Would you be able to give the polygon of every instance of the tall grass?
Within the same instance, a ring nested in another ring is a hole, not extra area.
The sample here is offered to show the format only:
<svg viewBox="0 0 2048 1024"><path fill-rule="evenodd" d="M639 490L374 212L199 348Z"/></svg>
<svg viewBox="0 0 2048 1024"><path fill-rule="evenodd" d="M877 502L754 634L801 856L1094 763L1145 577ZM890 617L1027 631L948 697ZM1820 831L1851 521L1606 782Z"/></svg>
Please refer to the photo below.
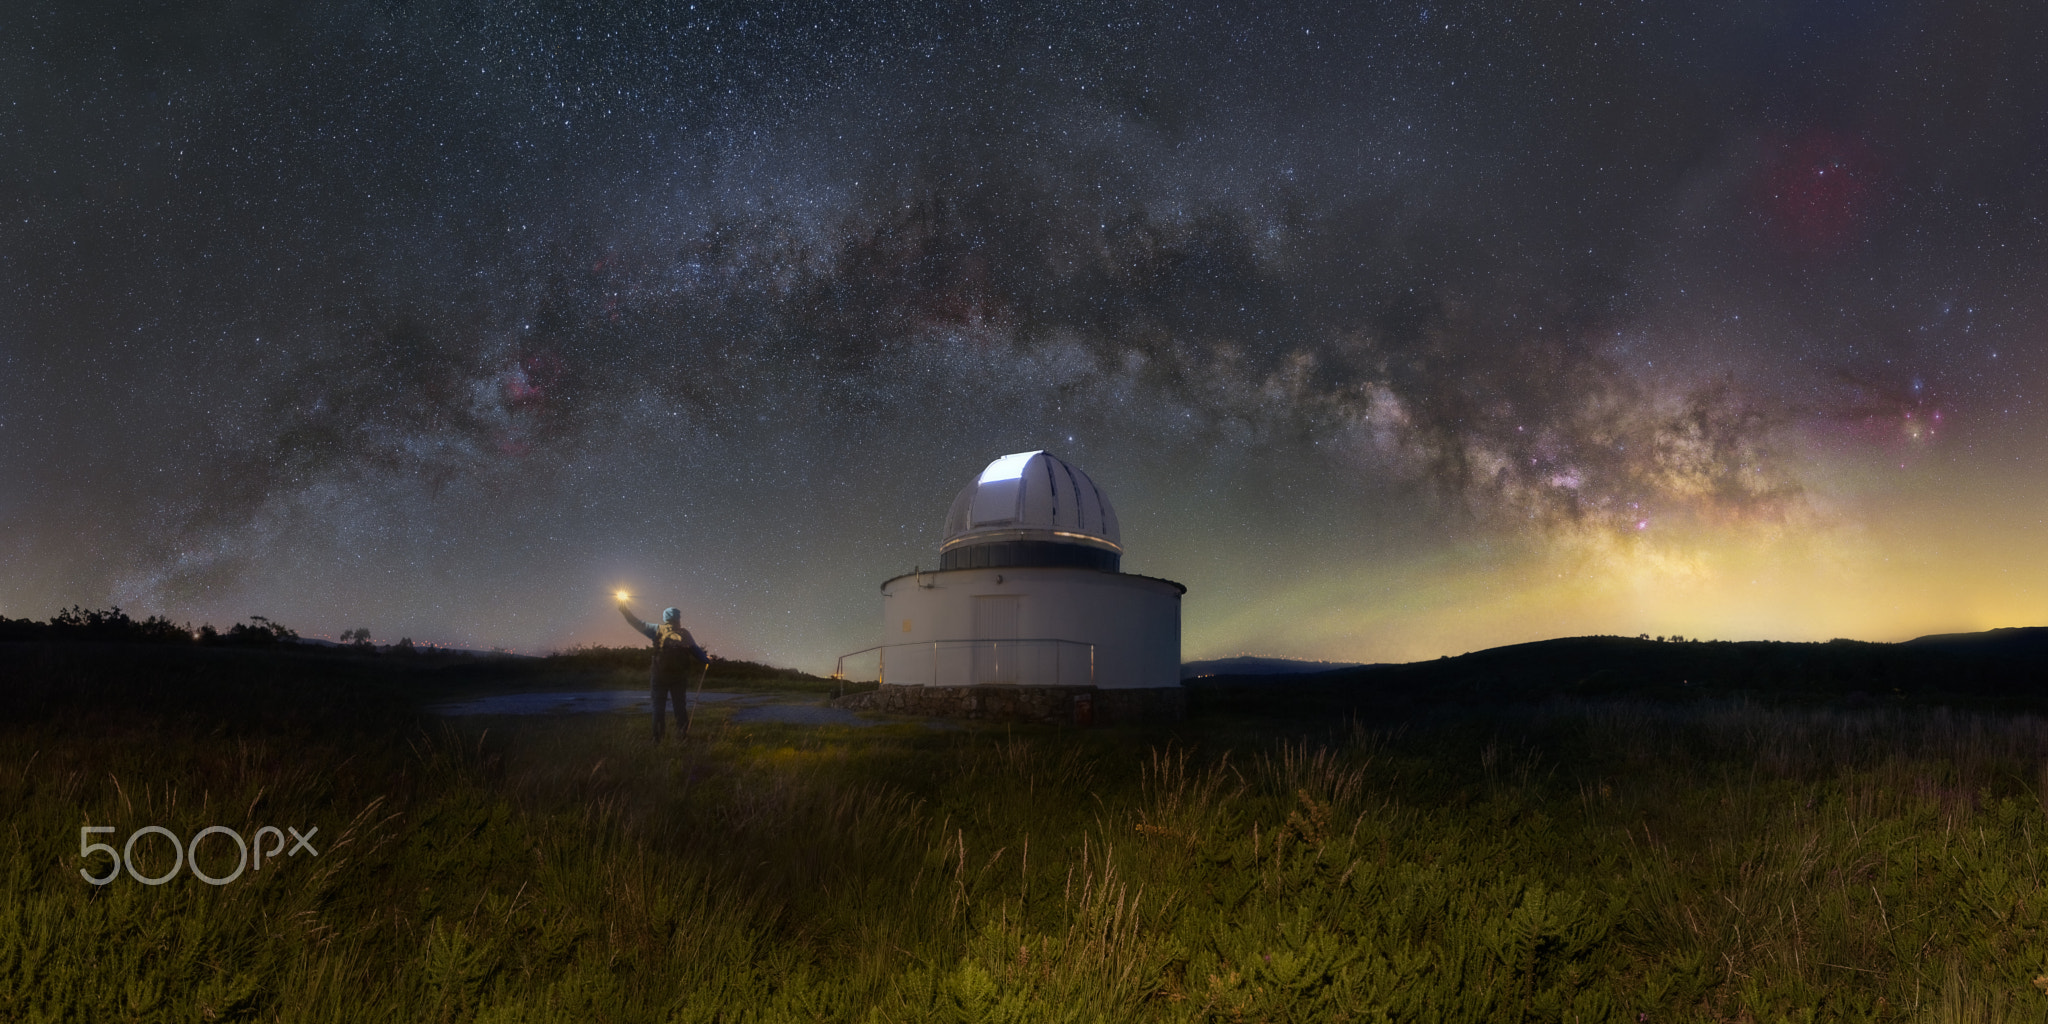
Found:
<svg viewBox="0 0 2048 1024"><path fill-rule="evenodd" d="M686 746L651 747L638 717L492 720L455 726L411 719L378 738L328 739L308 725L222 729L100 715L89 733L61 714L0 731L0 803L10 809L0 932L0 1020L845 1021L2018 1021L2048 1017L2048 903L2041 843L2048 723L1950 712L1779 710L1744 704L1553 703L1512 712L1423 715L1401 726L1248 727L1218 719L1153 730L826 728L734 723L709 710ZM206 826L319 825L319 856L282 859L231 884L88 885L77 876L79 825L164 826L185 837Z"/></svg>

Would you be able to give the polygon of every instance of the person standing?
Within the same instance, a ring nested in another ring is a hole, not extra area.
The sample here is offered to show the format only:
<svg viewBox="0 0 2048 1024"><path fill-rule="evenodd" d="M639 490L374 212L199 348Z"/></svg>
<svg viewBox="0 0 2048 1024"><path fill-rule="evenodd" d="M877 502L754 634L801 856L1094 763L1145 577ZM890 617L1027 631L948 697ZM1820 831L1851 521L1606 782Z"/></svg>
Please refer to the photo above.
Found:
<svg viewBox="0 0 2048 1024"><path fill-rule="evenodd" d="M672 696L679 740L686 738L689 722L687 696L690 680L708 665L708 656L689 631L681 626L679 608L669 607L664 610L659 624L640 620L621 597L618 603L619 609L629 624L653 641L654 655L651 668L650 693L653 706L653 736L658 744L663 738L665 709L668 699Z"/></svg>

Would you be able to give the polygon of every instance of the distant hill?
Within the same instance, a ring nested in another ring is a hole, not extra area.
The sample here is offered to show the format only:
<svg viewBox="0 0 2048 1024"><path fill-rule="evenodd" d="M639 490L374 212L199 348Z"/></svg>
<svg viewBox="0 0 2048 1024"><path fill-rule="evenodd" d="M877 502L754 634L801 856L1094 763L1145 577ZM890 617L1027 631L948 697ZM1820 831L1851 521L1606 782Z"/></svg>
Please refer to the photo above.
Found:
<svg viewBox="0 0 2048 1024"><path fill-rule="evenodd" d="M2001 653L2021 655L2048 656L2048 627L2007 627L1982 632L1941 634L1928 635L1905 641L1903 646L1928 650L1944 650L1952 652L1990 654Z"/></svg>
<svg viewBox="0 0 2048 1024"><path fill-rule="evenodd" d="M1236 656L1228 658L1183 662L1181 673L1183 679L1225 675L1281 676L1325 672L1339 669L1363 667L1362 663L1299 660L1295 659L1251 656Z"/></svg>
<svg viewBox="0 0 2048 1024"><path fill-rule="evenodd" d="M1432 703L1515 703L1562 697L1635 697L1683 700L1709 696L1744 696L1768 701L1962 703L2048 710L2048 627L2023 627L1975 633L1934 635L1894 644L1839 639L1826 642L1726 641L1662 641L1616 637L1563 638L1501 647L1426 662L1364 666L1305 674L1297 671L1220 675L1186 680L1194 707L1249 713L1319 713Z"/></svg>
<svg viewBox="0 0 2048 1024"><path fill-rule="evenodd" d="M536 656L501 650L486 650L437 645L432 643L415 641L412 646L412 654L444 654L486 658L531 658ZM377 643L370 645L367 649L325 638L300 636L291 642L302 647L322 648L347 652L377 653L383 654L398 653L398 644Z"/></svg>

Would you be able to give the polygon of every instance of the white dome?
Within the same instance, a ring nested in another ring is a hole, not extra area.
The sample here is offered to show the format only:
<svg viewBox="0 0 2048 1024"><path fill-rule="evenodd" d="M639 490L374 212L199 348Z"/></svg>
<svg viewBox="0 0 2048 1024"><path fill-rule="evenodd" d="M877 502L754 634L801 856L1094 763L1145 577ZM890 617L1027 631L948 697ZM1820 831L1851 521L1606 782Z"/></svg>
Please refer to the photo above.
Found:
<svg viewBox="0 0 2048 1024"><path fill-rule="evenodd" d="M941 553L951 561L961 560L953 554L966 548L1022 543L1032 549L1044 544L1089 548L1119 557L1122 549L1115 512L1107 498L1086 473L1041 450L1007 455L990 463L979 476L956 496L945 522Z"/></svg>

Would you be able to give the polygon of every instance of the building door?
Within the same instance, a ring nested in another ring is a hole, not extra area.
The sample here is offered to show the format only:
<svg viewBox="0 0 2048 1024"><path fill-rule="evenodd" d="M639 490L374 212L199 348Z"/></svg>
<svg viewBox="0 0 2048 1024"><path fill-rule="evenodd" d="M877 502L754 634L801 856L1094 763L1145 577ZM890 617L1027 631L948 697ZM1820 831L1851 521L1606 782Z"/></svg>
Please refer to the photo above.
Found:
<svg viewBox="0 0 2048 1024"><path fill-rule="evenodd" d="M978 596L973 598L974 628L973 662L971 680L975 683L1015 683L1019 681L1019 613L1021 598L1017 596Z"/></svg>

